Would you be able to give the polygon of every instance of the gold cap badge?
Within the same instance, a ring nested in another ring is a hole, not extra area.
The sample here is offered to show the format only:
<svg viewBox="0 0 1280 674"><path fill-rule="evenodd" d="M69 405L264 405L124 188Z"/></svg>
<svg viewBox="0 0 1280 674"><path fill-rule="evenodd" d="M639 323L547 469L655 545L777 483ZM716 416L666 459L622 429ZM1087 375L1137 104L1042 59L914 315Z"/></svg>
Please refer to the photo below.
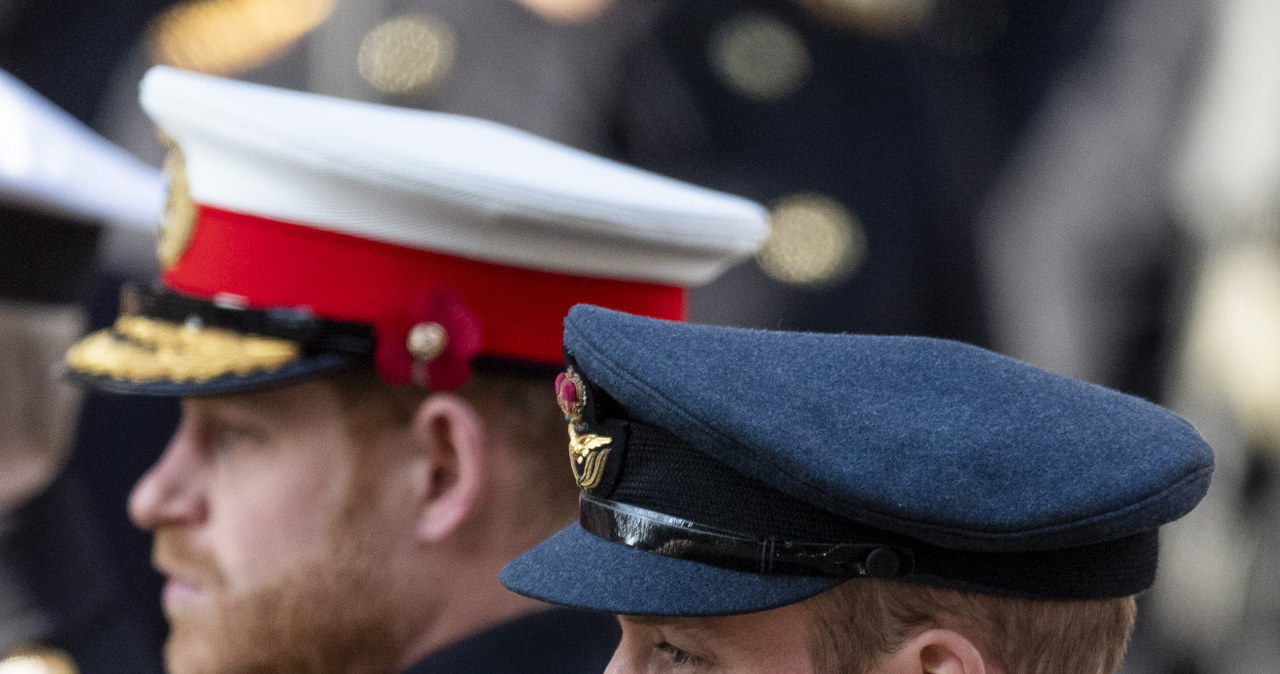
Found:
<svg viewBox="0 0 1280 674"><path fill-rule="evenodd" d="M605 436L587 433L579 433L586 428L582 417L586 401L586 388L580 376L571 368L559 375L556 382L557 400L568 421L569 445L572 472L579 487L587 492L599 485L603 475L606 461L611 449L612 438Z"/></svg>
<svg viewBox="0 0 1280 674"><path fill-rule="evenodd" d="M161 134L161 139L168 148L168 153L164 161L164 170L170 179L164 213L164 221L157 238L157 255L163 269L168 269L175 265L190 244L196 225L196 205L192 199L185 167L185 157L181 149L174 140L165 134Z"/></svg>
<svg viewBox="0 0 1280 674"><path fill-rule="evenodd" d="M602 478L606 461L611 449L612 437L589 434L579 435L571 424L569 427L571 467L577 483L582 490L589 491L598 486Z"/></svg>

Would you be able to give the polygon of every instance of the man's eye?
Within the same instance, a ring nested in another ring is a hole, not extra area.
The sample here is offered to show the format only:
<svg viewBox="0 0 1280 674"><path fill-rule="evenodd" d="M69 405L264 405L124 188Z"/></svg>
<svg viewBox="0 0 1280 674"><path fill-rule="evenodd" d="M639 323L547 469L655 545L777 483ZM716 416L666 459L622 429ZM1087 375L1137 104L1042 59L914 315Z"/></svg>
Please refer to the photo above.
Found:
<svg viewBox="0 0 1280 674"><path fill-rule="evenodd" d="M686 666L692 666L700 664L700 660L691 654L667 642L662 642L655 645L656 649L663 652L668 658L673 665Z"/></svg>
<svg viewBox="0 0 1280 674"><path fill-rule="evenodd" d="M210 430L210 444L214 450L227 450L247 443L254 442L259 438L259 434L253 429L243 426L232 424L221 424Z"/></svg>

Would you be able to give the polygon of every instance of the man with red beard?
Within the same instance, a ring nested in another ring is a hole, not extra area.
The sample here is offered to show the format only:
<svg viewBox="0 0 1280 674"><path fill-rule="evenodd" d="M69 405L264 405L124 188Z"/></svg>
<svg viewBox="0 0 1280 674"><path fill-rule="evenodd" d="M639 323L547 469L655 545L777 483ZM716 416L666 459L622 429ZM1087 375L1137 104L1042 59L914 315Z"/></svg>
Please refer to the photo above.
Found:
<svg viewBox="0 0 1280 674"><path fill-rule="evenodd" d="M172 672L599 672L616 642L616 627L602 616L553 608L502 589L497 577L501 566L575 517L576 485L563 478L563 418L546 393L561 362L561 321L569 306L585 300L655 317L682 318L687 286L708 280L756 247L766 231L764 211L752 202L648 174L480 120L340 100L158 68L142 81L142 105L171 144L169 209L159 244L163 283L124 290L121 315L112 329L91 335L67 353L73 379L112 393L182 397L183 419L165 452L134 489L129 506L134 521L155 533L155 564L167 577L162 599L172 630L165 654Z"/></svg>

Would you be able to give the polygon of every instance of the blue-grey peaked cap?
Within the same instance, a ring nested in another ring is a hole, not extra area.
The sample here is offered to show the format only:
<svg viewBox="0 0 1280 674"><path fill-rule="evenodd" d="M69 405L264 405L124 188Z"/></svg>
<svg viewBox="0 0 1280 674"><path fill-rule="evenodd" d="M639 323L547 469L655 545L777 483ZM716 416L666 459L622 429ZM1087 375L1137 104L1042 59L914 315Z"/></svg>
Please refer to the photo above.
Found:
<svg viewBox="0 0 1280 674"><path fill-rule="evenodd" d="M760 484L739 506L704 511L685 502L715 500L720 487L699 494L696 484L683 486L673 504L687 513L709 513L715 529L752 529L751 535L771 537L790 524L735 523L736 514L720 519L719 510L750 511L758 500L764 509L805 511L806 520L834 518L816 529L777 533L789 540L831 531L839 539L860 538L915 550L915 579L936 585L1013 595L1075 597L1129 595L1149 585L1155 570L1155 529L1187 513L1206 493L1213 465L1211 450L1186 421L1147 401L1039 369L968 344L930 338L773 332L655 321L589 306L574 307L566 321L565 354L610 409L604 413L685 443L745 484ZM674 467L659 480L641 477L640 449L615 449L607 485L584 492L584 513L588 502L645 500L644 509L660 512L662 483L687 479L705 469L693 464ZM583 605L557 596L556 584L529 568L546 544L504 570L504 583L517 590L543 599ZM705 613L738 612L787 603L786 596ZM568 543L568 529L548 543L563 555L584 553ZM790 594L809 596L835 584L809 585ZM650 612L687 614L686 610L649 606ZM588 606L629 613L626 606Z"/></svg>

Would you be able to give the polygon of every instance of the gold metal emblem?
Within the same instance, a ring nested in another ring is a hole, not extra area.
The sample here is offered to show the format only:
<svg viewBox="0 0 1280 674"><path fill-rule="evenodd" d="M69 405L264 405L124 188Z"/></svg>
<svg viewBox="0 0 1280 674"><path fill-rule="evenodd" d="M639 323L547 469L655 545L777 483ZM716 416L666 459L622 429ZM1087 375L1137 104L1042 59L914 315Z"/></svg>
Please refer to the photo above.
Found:
<svg viewBox="0 0 1280 674"><path fill-rule="evenodd" d="M406 345L408 350L416 360L423 362L430 362L436 359L446 349L448 342L448 335L444 327L438 323L432 322L425 322L414 325L407 336Z"/></svg>
<svg viewBox="0 0 1280 674"><path fill-rule="evenodd" d="M581 489L589 491L599 485L602 477L606 461L611 449L608 445L613 441L610 437L591 434L579 435L573 424L569 425L571 467L577 483Z"/></svg>
<svg viewBox="0 0 1280 674"><path fill-rule="evenodd" d="M204 382L229 374L244 376L260 372L272 372L301 356L301 346L295 342L191 324L178 324L140 316L121 316L110 330L99 331L88 336L67 352L66 363L77 372L137 383L160 382Z"/></svg>
<svg viewBox="0 0 1280 674"><path fill-rule="evenodd" d="M185 157L181 149L172 138L162 133L161 139L169 149L164 164L164 169L169 178L169 187L165 206L164 221L158 233L157 246L157 255L163 269L167 270L177 263L189 245L195 230L197 209L192 199L185 167Z"/></svg>

